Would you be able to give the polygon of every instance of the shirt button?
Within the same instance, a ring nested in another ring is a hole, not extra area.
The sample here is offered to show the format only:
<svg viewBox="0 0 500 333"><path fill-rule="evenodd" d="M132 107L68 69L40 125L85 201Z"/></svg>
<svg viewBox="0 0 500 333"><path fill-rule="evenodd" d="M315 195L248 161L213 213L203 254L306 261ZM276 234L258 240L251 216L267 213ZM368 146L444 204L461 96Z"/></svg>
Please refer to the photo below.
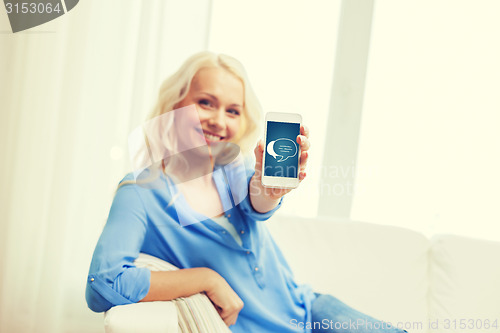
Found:
<svg viewBox="0 0 500 333"><path fill-rule="evenodd" d="M229 214L228 213L227 218L230 218L231 216L231 214Z"/></svg>
<svg viewBox="0 0 500 333"><path fill-rule="evenodd" d="M246 254L250 254L250 251L247 251Z"/></svg>
<svg viewBox="0 0 500 333"><path fill-rule="evenodd" d="M222 234L225 234L227 232L224 230L220 232L224 233Z"/></svg>
<svg viewBox="0 0 500 333"><path fill-rule="evenodd" d="M94 282L94 278L91 278L90 281L93 282Z"/></svg>
<svg viewBox="0 0 500 333"><path fill-rule="evenodd" d="M253 269L257 272L259 269L260 268L256 267Z"/></svg>
<svg viewBox="0 0 500 333"><path fill-rule="evenodd" d="M244 234L244 230L241 230L240 233L243 234Z"/></svg>

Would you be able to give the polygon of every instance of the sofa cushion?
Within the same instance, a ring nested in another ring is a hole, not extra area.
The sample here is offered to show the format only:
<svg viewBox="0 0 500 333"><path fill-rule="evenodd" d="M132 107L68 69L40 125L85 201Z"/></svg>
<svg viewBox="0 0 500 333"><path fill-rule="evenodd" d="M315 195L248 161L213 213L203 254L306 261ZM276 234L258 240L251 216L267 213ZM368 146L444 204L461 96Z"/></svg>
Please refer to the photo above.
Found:
<svg viewBox="0 0 500 333"><path fill-rule="evenodd" d="M317 218L312 219L280 216L276 215L266 223L293 270L298 283L310 283L315 291L330 294L362 312L395 325L403 326L410 332L427 332L426 328L428 309L427 303L428 281L428 252L430 244L427 238L419 233L400 228L359 222Z"/></svg>
<svg viewBox="0 0 500 333"><path fill-rule="evenodd" d="M440 329L436 332L500 332L500 242L494 242L450 235L437 235L432 238L431 258L430 315L431 322L436 323Z"/></svg>

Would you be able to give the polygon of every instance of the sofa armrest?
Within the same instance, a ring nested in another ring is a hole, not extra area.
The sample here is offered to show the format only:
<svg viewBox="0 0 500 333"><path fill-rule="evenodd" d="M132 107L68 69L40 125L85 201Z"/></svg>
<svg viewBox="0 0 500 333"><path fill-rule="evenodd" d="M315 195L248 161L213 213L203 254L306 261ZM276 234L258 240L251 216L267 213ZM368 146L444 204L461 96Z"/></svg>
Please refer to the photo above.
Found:
<svg viewBox="0 0 500 333"><path fill-rule="evenodd" d="M106 333L121 333L144 332L156 332L169 333L171 332L178 333L178 319L176 307L174 303L170 301L160 301L156 302L151 302L137 303L126 305L116 306L104 313L104 325Z"/></svg>

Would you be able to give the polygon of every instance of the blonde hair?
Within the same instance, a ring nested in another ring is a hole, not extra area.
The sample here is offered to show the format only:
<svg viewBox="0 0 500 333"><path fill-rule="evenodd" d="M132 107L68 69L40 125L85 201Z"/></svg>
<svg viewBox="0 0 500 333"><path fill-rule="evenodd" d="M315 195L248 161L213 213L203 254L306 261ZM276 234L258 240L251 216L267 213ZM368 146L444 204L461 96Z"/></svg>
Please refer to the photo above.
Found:
<svg viewBox="0 0 500 333"><path fill-rule="evenodd" d="M173 111L176 107L186 96L190 89L193 78L201 69L208 68L222 68L235 76L242 82L244 90L244 102L240 129L236 136L232 141L238 145L243 153L249 153L252 149L259 133L262 116L262 110L257 98L251 86L245 70L243 66L239 61L232 57L224 54L217 54L207 51L203 51L190 56L175 73L163 81L160 87L157 102L153 109L147 117L145 121L150 121L168 112ZM177 144L178 133L176 127L171 123L166 124L160 124L159 127L154 129L157 135L149 136L144 135L147 146L150 152L153 147L160 147L167 152L172 152ZM153 172L145 181L149 181L158 176L158 172ZM119 184L118 188L122 185L139 183L135 181L125 181ZM161 165L165 167L163 163L154 165ZM166 126L169 128L162 128Z"/></svg>

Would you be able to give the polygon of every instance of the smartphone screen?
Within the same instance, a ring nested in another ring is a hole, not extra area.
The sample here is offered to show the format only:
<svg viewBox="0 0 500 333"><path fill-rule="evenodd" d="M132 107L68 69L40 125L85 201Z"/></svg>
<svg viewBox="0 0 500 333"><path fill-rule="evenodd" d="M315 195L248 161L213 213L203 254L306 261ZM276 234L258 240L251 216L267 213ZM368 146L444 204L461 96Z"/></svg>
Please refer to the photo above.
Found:
<svg viewBox="0 0 500 333"><path fill-rule="evenodd" d="M297 137L300 133L300 124L296 123L268 121L267 126L265 154L264 176L278 177L297 178L298 176L299 152L299 147L296 141Z"/></svg>

